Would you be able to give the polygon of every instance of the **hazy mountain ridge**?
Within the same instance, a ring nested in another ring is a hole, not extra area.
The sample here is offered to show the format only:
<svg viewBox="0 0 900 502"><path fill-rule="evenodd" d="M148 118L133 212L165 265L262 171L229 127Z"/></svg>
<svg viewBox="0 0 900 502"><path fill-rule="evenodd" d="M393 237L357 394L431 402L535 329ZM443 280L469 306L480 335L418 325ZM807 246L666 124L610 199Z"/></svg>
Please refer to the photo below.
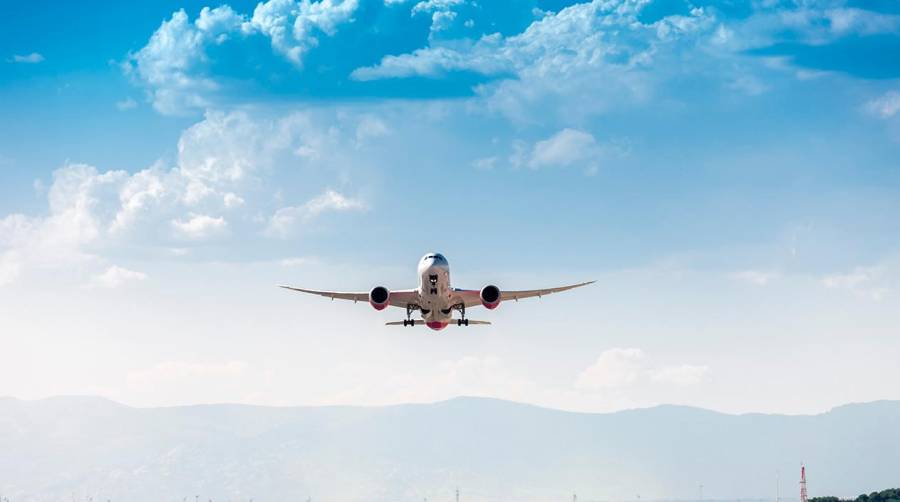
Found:
<svg viewBox="0 0 900 502"><path fill-rule="evenodd" d="M693 498L702 482L707 498L764 498L775 492L775 470L780 470L784 498L794 497L800 461L806 461L810 472L810 495L853 495L900 484L900 400L840 406L824 414L795 416L755 414L729 415L703 409L670 405L605 414L575 413L487 398L459 398L443 402L379 407L272 407L220 404L159 408L134 408L94 397L64 397L35 401L0 399L0 494L13 500L71 500L72 493L114 500L177 500L197 494L215 500L306 500L423 500L449 500L456 485L472 500L570 500L573 492L583 499Z"/></svg>

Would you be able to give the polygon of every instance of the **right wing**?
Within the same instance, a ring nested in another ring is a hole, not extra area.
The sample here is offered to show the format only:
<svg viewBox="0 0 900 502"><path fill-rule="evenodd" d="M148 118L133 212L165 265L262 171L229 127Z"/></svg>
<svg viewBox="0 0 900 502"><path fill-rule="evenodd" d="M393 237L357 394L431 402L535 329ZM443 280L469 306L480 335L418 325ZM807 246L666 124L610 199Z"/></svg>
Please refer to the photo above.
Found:
<svg viewBox="0 0 900 502"><path fill-rule="evenodd" d="M555 293L561 292L591 284L596 281L588 281L581 283L559 287L531 290L509 291L501 291L501 301L512 300L518 301L520 299L534 297L540 297Z"/></svg>
<svg viewBox="0 0 900 502"><path fill-rule="evenodd" d="M558 287L530 290L501 290L500 300L503 301L524 299L534 297L540 297L555 293L561 292L591 284L596 281L589 281L576 284ZM467 308L481 305L480 290L466 290L458 289L454 291L455 296L460 299Z"/></svg>
<svg viewBox="0 0 900 502"><path fill-rule="evenodd" d="M305 293L326 297L331 299L350 300L354 302L369 302L369 292L342 292L315 290L300 288L284 285L278 285L282 288ZM389 290L390 293L388 303L391 306L406 308L408 304L418 302L418 297L417 290L413 289L407 290Z"/></svg>

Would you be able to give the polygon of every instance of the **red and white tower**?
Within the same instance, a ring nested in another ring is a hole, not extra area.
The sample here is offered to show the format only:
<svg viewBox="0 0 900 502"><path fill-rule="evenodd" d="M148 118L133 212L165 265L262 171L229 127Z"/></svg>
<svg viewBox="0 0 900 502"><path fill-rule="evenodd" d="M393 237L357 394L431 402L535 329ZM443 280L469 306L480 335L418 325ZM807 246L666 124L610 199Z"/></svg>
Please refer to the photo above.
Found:
<svg viewBox="0 0 900 502"><path fill-rule="evenodd" d="M807 484L805 470L805 465L801 464L801 469L800 492L800 502L808 502L807 491Z"/></svg>

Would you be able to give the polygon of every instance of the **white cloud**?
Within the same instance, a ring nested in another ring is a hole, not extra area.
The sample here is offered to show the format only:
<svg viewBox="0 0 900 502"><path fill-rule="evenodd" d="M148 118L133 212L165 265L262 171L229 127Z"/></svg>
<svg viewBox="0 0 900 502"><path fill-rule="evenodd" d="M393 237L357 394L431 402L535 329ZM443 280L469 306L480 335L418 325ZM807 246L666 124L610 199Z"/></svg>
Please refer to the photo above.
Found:
<svg viewBox="0 0 900 502"><path fill-rule="evenodd" d="M883 267L858 267L853 270L845 273L832 274L825 276L821 279L821 283L827 288L848 291L857 296L868 298L874 301L882 301L890 291L886 272Z"/></svg>
<svg viewBox="0 0 900 502"><path fill-rule="evenodd" d="M284 238L290 236L298 224L312 219L325 212L357 211L366 209L365 203L361 200L348 197L338 192L330 189L300 206L292 206L284 207L276 211L270 219L266 233L270 236Z"/></svg>
<svg viewBox="0 0 900 502"><path fill-rule="evenodd" d="M361 200L349 198L333 190L326 190L323 194L311 200L304 205L305 211L310 217L314 217L325 211L337 211L358 210L365 209L365 205Z"/></svg>
<svg viewBox="0 0 900 502"><path fill-rule="evenodd" d="M129 282L144 281L148 276L144 273L127 269L123 267L112 265L101 274L95 277L91 284L94 286L108 288L115 288Z"/></svg>
<svg viewBox="0 0 900 502"><path fill-rule="evenodd" d="M137 101L130 97L127 97L126 99L116 102L116 108L120 111L125 111L133 109L137 107L138 105Z"/></svg>
<svg viewBox="0 0 900 502"><path fill-rule="evenodd" d="M177 115L209 107L222 87L208 71L211 62L207 53L207 47L220 45L235 37L241 38L261 34L269 38L273 49L297 66L301 66L305 54L319 43L318 33L333 36L340 24L351 22L358 5L357 0L324 0L316 2L305 0L270 0L258 4L251 18L236 12L228 5L212 8L204 7L196 20L192 23L183 9L177 11L154 32L146 46L130 56L123 66L125 73L133 76L148 89L154 106L160 113Z"/></svg>
<svg viewBox="0 0 900 502"><path fill-rule="evenodd" d="M465 0L424 0L415 4L410 12L413 15L420 13L431 13L437 11L446 11L455 6L462 5Z"/></svg>
<svg viewBox="0 0 900 502"><path fill-rule="evenodd" d="M278 118L256 117L243 112L208 113L206 118L184 131L179 141L175 166L167 166L161 162L134 172L115 170L103 172L92 166L71 163L56 170L46 189L47 212L39 216L16 214L0 216L0 283L9 284L29 270L65 268L73 273L99 275L106 269L99 270L117 250L141 248L146 251L164 253L167 260L173 256L163 250L179 247L188 255L191 247L209 239L261 234L269 226L269 220L259 215L271 214L282 204L274 196L273 177L289 174L308 161L297 158L294 152L300 144L313 145L317 152L316 165L329 180L328 167L342 168L342 183L349 183L346 169L356 163L345 158L342 152L355 151L353 129L343 134L328 122L342 120L337 116L313 118L309 113L290 113ZM327 191L292 213L299 223L326 211L344 211L364 208L362 202L332 191Z"/></svg>
<svg viewBox="0 0 900 502"><path fill-rule="evenodd" d="M881 118L887 119L897 115L900 110L900 92L895 91L891 91L875 99L870 101L865 106L866 110L870 113Z"/></svg>
<svg viewBox="0 0 900 502"><path fill-rule="evenodd" d="M241 197L233 193L229 192L223 195L223 202L226 208L234 208L242 206L245 204L245 200Z"/></svg>
<svg viewBox="0 0 900 502"><path fill-rule="evenodd" d="M44 56L37 52L33 52L26 55L13 55L9 62L17 63L32 64L40 63L45 60Z"/></svg>
<svg viewBox="0 0 900 502"><path fill-rule="evenodd" d="M199 240L221 235L227 231L228 225L227 221L222 217L216 217L200 214L191 214L189 218L182 220L173 220L172 225L179 235L189 239Z"/></svg>
<svg viewBox="0 0 900 502"><path fill-rule="evenodd" d="M592 365L588 367L579 374L575 383L576 389L587 391L608 391L628 388L641 384L661 384L681 386L687 386L699 384L705 380L709 372L709 368L705 366L691 365L686 364L670 366L655 367L640 348L615 348L604 351Z"/></svg>
<svg viewBox="0 0 900 502"><path fill-rule="evenodd" d="M131 56L124 66L126 73L135 76L148 87L154 107L161 113L170 114L179 114L194 108L203 108L210 104L206 96L217 89L218 85L211 79L200 76L202 72L198 68L205 60L205 45L218 42L220 31L207 31L190 22L184 9L177 11L154 32L147 45ZM207 16L200 19L217 18L228 15L237 16L228 6L214 9L214 14L204 8ZM203 24L208 27L223 28L222 22Z"/></svg>
<svg viewBox="0 0 900 502"><path fill-rule="evenodd" d="M596 362L584 370L578 375L575 386L579 389L586 390L597 390L623 387L633 384L640 376L643 370L644 360L644 354L642 350L635 348L615 348L604 351L598 358Z"/></svg>
<svg viewBox="0 0 900 502"><path fill-rule="evenodd" d="M597 155L597 142L591 134L583 131L566 128L546 139L535 143L529 159L527 165L534 169L552 166L569 166L573 164L590 160Z"/></svg>
<svg viewBox="0 0 900 502"><path fill-rule="evenodd" d="M498 161L499 160L497 156L488 156L490 157L479 158L473 161L472 164L473 167L480 170L491 170L495 168Z"/></svg>
<svg viewBox="0 0 900 502"><path fill-rule="evenodd" d="M829 28L835 35L840 36L849 34L862 35L871 35L883 33L894 33L900 29L900 16L880 13L872 11L854 8L835 8L822 11L820 15L828 21Z"/></svg>
<svg viewBox="0 0 900 502"><path fill-rule="evenodd" d="M301 66L305 54L319 43L316 33L321 32L331 37L336 33L338 25L351 21L358 6L357 0L324 0L317 2L286 0L271 0L267 2L258 4L250 21L252 28L268 36L274 49L296 65Z"/></svg>
<svg viewBox="0 0 900 502"><path fill-rule="evenodd" d="M670 16L650 25L641 24L637 18L642 2L610 2L598 1L573 5L558 12L541 17L520 34L508 37L497 34L487 35L476 41L458 40L451 44L434 45L405 54L386 56L376 65L356 69L350 76L358 81L416 76L436 78L453 71L471 71L490 76L516 76L478 86L475 91L487 100L489 109L523 121L546 121L546 114L536 119L534 111L556 110L558 115L573 120L626 103L645 100L653 81L647 69L655 64L657 73L684 71L681 67L669 65L665 52L677 44L702 44L704 34L712 33L715 26L713 16L698 8L688 16Z"/></svg>
<svg viewBox="0 0 900 502"><path fill-rule="evenodd" d="M410 54L385 56L377 66L358 68L351 73L351 77L356 80L365 81L389 78L401 78L419 76L436 78L453 71L471 70L490 75L496 75L509 69L509 64L489 51L485 51L481 54L471 54L444 47L433 47L435 48L419 49ZM498 36L484 37L478 44L487 45L498 40Z"/></svg>
<svg viewBox="0 0 900 502"><path fill-rule="evenodd" d="M385 122L377 117L370 115L366 115L361 118L356 129L356 139L358 144L370 139L374 139L386 136L390 134L391 130Z"/></svg>

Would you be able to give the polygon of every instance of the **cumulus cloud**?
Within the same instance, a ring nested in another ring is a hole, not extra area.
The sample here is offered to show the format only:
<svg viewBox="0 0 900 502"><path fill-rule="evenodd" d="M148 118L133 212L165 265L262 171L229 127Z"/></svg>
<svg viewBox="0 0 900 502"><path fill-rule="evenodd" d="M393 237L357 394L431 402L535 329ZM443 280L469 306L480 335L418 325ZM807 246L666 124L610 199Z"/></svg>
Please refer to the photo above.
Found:
<svg viewBox="0 0 900 502"><path fill-rule="evenodd" d="M647 68L657 60L668 46L681 42L696 43L704 36L708 37L715 27L714 18L704 10L698 8L688 16L671 16L648 25L637 21L642 3L594 1L568 7L557 13L543 16L518 35L505 37L497 33L483 36L476 41L460 40L455 43L434 45L405 54L384 56L378 64L356 69L350 76L360 81L417 76L437 78L452 72L467 71L494 77L515 76L479 86L476 91L488 100L489 106L514 118L524 119L537 104L560 97L578 96L576 107L559 111L561 115L578 116L606 109L618 102L633 102L642 100L648 92ZM554 108L549 104L538 108L544 110Z"/></svg>
<svg viewBox="0 0 900 502"><path fill-rule="evenodd" d="M579 374L576 381L576 388L587 390L596 390L621 387L633 384L639 377L643 371L644 359L644 354L642 350L635 348L615 348L603 352L594 363Z"/></svg>
<svg viewBox="0 0 900 502"><path fill-rule="evenodd" d="M192 214L184 220L173 220L172 224L178 234L186 238L195 240L204 239L223 234L227 230L228 224L226 220L222 217L216 217L200 214Z"/></svg>
<svg viewBox="0 0 900 502"><path fill-rule="evenodd" d="M642 350L637 348L613 348L603 352L594 363L582 371L578 376L575 383L576 388L585 391L604 391L627 388L642 383L651 383L682 386L696 385L705 380L709 371L708 367L684 364L671 366L654 366Z"/></svg>
<svg viewBox="0 0 900 502"><path fill-rule="evenodd" d="M13 55L9 61L15 63L34 64L39 63L45 60L44 56L42 54L35 52L25 55Z"/></svg>
<svg viewBox="0 0 900 502"><path fill-rule="evenodd" d="M126 73L134 76L148 88L154 107L163 114L179 114L194 108L202 108L210 105L207 95L217 89L218 85L213 79L203 76L202 66L205 61L205 53L207 45L223 43L229 32L242 23L242 18L227 5L214 9L204 8L195 23L190 22L184 9L177 11L154 32L147 45L131 56L124 66Z"/></svg>
<svg viewBox="0 0 900 502"><path fill-rule="evenodd" d="M891 91L879 97L868 102L865 107L868 112L881 118L887 119L896 116L900 110L900 92L895 91Z"/></svg>
<svg viewBox="0 0 900 502"><path fill-rule="evenodd" d="M290 236L298 223L310 220L325 212L333 211L337 212L365 210L366 206L362 200L349 197L330 189L300 206L289 206L278 209L271 218L267 230L267 235L283 238Z"/></svg>
<svg viewBox="0 0 900 502"><path fill-rule="evenodd" d="M233 237L266 235L270 222L262 214L271 214L281 207L286 209L277 219L284 236L324 212L364 209L363 202L330 189L299 206L287 206L277 196L279 187L270 181L276 174L289 175L307 162L295 153L299 145L313 145L318 153L316 168L327 172L329 165L342 166L352 165L342 152L355 151L354 121L343 135L323 117L315 118L305 112L291 113L277 118L255 117L244 112L209 113L205 119L184 131L178 143L177 158L173 166L160 162L134 172L122 170L102 171L86 164L68 164L56 170L46 191L48 212L42 215L11 214L0 218L0 284L12 283L26 271L54 269L83 270L94 275L110 274L100 284L111 284L125 277L120 269L93 271L117 250L140 248L147 250L181 249L181 256L207 241L222 242Z"/></svg>
<svg viewBox="0 0 900 502"><path fill-rule="evenodd" d="M408 23L423 16L431 16L431 28L422 48L403 54L390 53L391 43L386 43L377 63L353 69L353 61L363 60L350 54L339 63L352 69L351 78L360 81L414 77L443 78L457 71L483 74L487 81L473 88L487 109L523 121L534 121L547 110L555 110L560 117L578 118L648 101L665 92L667 82L689 76L715 81L723 91L757 96L773 88L765 77L772 72L767 63L773 56L753 61L745 55L753 49L772 47L782 42L823 46L848 37L898 32L900 16L840 6L840 2L754 2L748 16L732 16L716 4L691 9L685 13L646 20L647 1L595 0L572 5L557 12L534 11L534 22L517 35L473 30L473 19L463 19L467 8L485 15L492 10L464 0L424 0L410 3L397 0L269 0L258 4L252 13L238 13L227 5L204 9L193 22L182 9L163 22L143 48L129 57L124 68L146 87L156 109L171 114L206 108L222 99L235 77L233 70L220 77L215 59L218 52L257 47L259 39L266 41L274 54L291 63L299 73L325 37L335 38L357 23L372 23L373 16L358 15L362 11L391 16L393 29L408 29L399 13L408 8ZM790 55L782 55L781 70L803 79L822 74L814 69L797 69ZM356 28L345 41L355 40L361 34L377 44L383 26L369 25ZM493 19L485 18L478 26L494 26Z"/></svg>
<svg viewBox="0 0 900 502"><path fill-rule="evenodd" d="M272 0L258 4L250 21L251 27L269 37L273 48L297 66L302 65L304 55L319 43L317 36L318 31L332 37L335 34L339 25L351 21L358 6L358 0L322 0L318 2L285 0Z"/></svg>
<svg viewBox="0 0 900 502"><path fill-rule="evenodd" d="M144 281L148 276L144 273L128 269L120 266L112 265L101 274L97 275L92 282L93 286L105 288L115 288L120 286L129 282Z"/></svg>
<svg viewBox="0 0 900 502"><path fill-rule="evenodd" d="M544 139L536 141L532 146L521 140L512 142L509 163L516 168L526 167L535 170L547 168L574 167L582 168L586 175L597 174L602 160L617 157L623 157L628 155L627 143L619 141L602 144L589 132L578 129L565 128ZM496 163L496 157L478 160L474 165L479 168L492 168Z"/></svg>
<svg viewBox="0 0 900 502"><path fill-rule="evenodd" d="M535 143L527 166L535 169L552 166L567 166L588 160L595 156L597 152L597 143L593 135L584 131L566 128L546 139Z"/></svg>
<svg viewBox="0 0 900 502"><path fill-rule="evenodd" d="M325 0L314 2L307 0L270 0L258 4L251 17L238 13L226 4L215 8L204 7L192 23L183 9L177 11L154 32L146 46L130 56L123 66L124 70L147 88L154 107L163 114L182 114L209 107L213 98L221 88L214 76L210 75L208 49L225 43L234 38L240 39L260 35L269 38L273 50L297 66L302 66L304 55L312 48L318 45L320 33L332 37L340 24L351 22L358 5L357 0Z"/></svg>

